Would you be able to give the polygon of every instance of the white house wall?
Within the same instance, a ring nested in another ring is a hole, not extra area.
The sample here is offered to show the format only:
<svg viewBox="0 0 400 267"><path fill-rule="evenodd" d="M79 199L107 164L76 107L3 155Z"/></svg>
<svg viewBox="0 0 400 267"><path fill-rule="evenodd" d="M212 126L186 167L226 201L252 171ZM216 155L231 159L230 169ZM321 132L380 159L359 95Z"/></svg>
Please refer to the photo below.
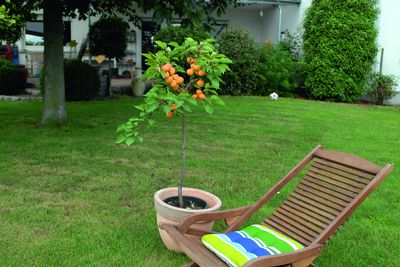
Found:
<svg viewBox="0 0 400 267"><path fill-rule="evenodd" d="M263 41L262 40L262 19L259 14L259 10L232 9L228 9L225 15L220 19L225 19L229 21L229 27L237 29L244 29L249 31L251 36L259 42Z"/></svg>
<svg viewBox="0 0 400 267"><path fill-rule="evenodd" d="M303 0L300 5L284 5L283 7L282 18L282 29L283 31L287 29L291 33L297 31L299 26L301 26L305 16L306 11L310 7L312 0Z"/></svg>
<svg viewBox="0 0 400 267"><path fill-rule="evenodd" d="M263 40L267 39L273 42L277 42L279 37L279 11L277 7L275 6L270 6L272 7L263 9L264 14L262 22L263 34Z"/></svg>
<svg viewBox="0 0 400 267"><path fill-rule="evenodd" d="M399 83L396 90L400 92L400 26L396 23L398 23L398 18L400 7L400 0L380 0L380 16L377 24L379 30L378 41L379 49L384 48L383 66L382 70L383 74L388 74L397 76ZM377 72L379 69L380 57L380 53L378 53L378 57ZM400 95L397 96L396 102L400 104Z"/></svg>

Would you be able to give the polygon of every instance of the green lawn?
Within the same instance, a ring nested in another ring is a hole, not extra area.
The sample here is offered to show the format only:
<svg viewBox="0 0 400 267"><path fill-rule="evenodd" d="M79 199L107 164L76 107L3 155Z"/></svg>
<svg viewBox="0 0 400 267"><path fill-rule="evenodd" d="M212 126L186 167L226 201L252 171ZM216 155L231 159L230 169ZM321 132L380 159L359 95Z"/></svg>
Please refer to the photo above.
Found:
<svg viewBox="0 0 400 267"><path fill-rule="evenodd" d="M144 133L145 143L128 147L115 144L114 130L134 112L133 105L141 100L123 99L123 100L68 104L69 123L61 129L36 127L41 114L41 102L0 102L0 266L178 266L188 261L185 257L165 250L157 234L152 194L162 187L174 186L180 173L180 120L168 120L159 115L158 123ZM258 97L225 98L227 107L210 116L200 113L190 114L188 125L188 171L187 186L198 187L216 194L222 199L225 209L254 203L260 196L317 144L323 144L326 149L339 150L356 154L381 165L390 162L400 163L400 108L339 104L289 99L274 102ZM323 254L316 262L321 266L400 266L400 168L395 166L394 171L361 206L327 246ZM259 221L286 197L290 190L284 190L269 205L251 219L250 223Z"/></svg>

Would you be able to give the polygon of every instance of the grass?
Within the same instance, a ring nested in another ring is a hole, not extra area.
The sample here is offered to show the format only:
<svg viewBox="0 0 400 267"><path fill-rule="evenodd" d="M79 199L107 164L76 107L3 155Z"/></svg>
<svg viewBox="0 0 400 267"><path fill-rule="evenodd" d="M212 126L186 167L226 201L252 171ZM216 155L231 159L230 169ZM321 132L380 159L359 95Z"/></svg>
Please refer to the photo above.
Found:
<svg viewBox="0 0 400 267"><path fill-rule="evenodd" d="M114 132L117 126L125 121L133 112L133 105L141 100L124 99L120 100L84 103L72 103L68 105L69 122L63 129L36 127L41 114L41 102L0 102L0 266L178 266L188 261L185 257L165 250L158 236L152 198L155 191L161 188L175 185L180 169L180 120L166 120L160 115L156 125L144 133L145 143L128 147L115 145ZM285 99L274 102L258 97L225 98L228 107L216 111L212 117L199 113L190 114L188 121L188 174L186 185L201 188L214 193L222 199L225 209L252 204L307 153L318 144L322 144L328 149L353 153L379 164L400 162L400 108L341 104ZM399 266L400 236L400 190L400 169L396 165L394 171L361 206L327 246L317 263L322 266ZM290 190L283 190L270 204L252 218L249 223L256 222L272 211L288 194Z"/></svg>

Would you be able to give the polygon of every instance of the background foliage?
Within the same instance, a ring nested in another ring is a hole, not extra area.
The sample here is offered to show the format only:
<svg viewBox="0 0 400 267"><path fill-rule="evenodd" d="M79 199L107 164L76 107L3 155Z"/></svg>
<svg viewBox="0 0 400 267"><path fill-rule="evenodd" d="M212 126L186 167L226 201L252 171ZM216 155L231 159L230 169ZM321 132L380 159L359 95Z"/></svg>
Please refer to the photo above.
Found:
<svg viewBox="0 0 400 267"><path fill-rule="evenodd" d="M308 76L305 83L309 89L312 96L319 99L334 101L343 101L348 102L357 101L361 95L365 92L365 85L377 52L377 46L375 42L377 31L375 27L378 11L376 7L376 0L340 0L336 1L324 0L315 0L308 10L304 22L304 37L305 60L308 70Z"/></svg>
<svg viewBox="0 0 400 267"><path fill-rule="evenodd" d="M369 91L369 93L371 96L375 104L380 105L382 105L386 103L386 102L397 94L395 87L397 86L397 82L395 77L391 75L385 75L377 73L376 73L372 75L371 76L371 87Z"/></svg>
<svg viewBox="0 0 400 267"><path fill-rule="evenodd" d="M90 41L90 50L93 55L104 55L109 58L115 58L120 59L124 57L127 46L129 31L129 24L122 19L117 17L104 17L94 23L90 28L88 36Z"/></svg>
<svg viewBox="0 0 400 267"><path fill-rule="evenodd" d="M292 54L287 48L280 44L279 45L262 48L260 63L260 84L258 92L259 95L268 95L273 92L277 93L281 96L293 96L293 90L297 87L296 78L295 80L297 62L292 58Z"/></svg>
<svg viewBox="0 0 400 267"><path fill-rule="evenodd" d="M0 58L0 95L17 95L23 92L25 87L24 80L21 76L21 74L12 63L7 60Z"/></svg>
<svg viewBox="0 0 400 267"><path fill-rule="evenodd" d="M230 95L249 95L256 94L260 79L259 66L260 54L260 50L257 44L247 31L236 29L231 30L226 30L222 32L221 36L218 40L219 47L218 48L219 52L225 55L233 61L233 63L230 67L233 72L226 73L223 77L224 82L221 86L221 94Z"/></svg>
<svg viewBox="0 0 400 267"><path fill-rule="evenodd" d="M192 28L172 25L162 29L154 36L154 40L157 41L161 41L166 43L171 42L173 41L179 43L177 44L182 44L185 40L185 38L189 37L193 39L198 42L211 38L210 34L208 32L201 28L198 27Z"/></svg>
<svg viewBox="0 0 400 267"><path fill-rule="evenodd" d="M27 21L35 18L37 14L32 14L30 10L35 9L35 4L28 1L23 1L19 2L15 1L6 0L1 2L0 9L0 42L10 43L14 43L21 37L22 33L22 29L25 25Z"/></svg>

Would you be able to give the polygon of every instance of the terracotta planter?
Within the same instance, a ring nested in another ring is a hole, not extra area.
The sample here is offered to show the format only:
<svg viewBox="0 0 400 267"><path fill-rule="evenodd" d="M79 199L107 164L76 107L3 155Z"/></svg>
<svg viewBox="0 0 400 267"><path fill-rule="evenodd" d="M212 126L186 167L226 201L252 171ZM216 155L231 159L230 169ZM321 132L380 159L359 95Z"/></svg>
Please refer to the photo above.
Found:
<svg viewBox="0 0 400 267"><path fill-rule="evenodd" d="M183 196L190 196L199 198L207 202L207 208L200 210L192 210L179 208L169 205L163 201L169 197L177 196L177 188L167 188L159 190L155 193L154 198L155 206L157 213L157 226L161 223L167 223L177 225L184 219L190 215L195 214L214 211L219 210L222 204L220 199L216 196L212 194L202 190L191 188L183 188ZM169 250L173 250L177 252L181 252L181 250L169 236L166 232L158 227L161 238L166 246ZM207 231L211 231L214 223L212 222L206 222L202 223L198 223L192 226L192 228Z"/></svg>

